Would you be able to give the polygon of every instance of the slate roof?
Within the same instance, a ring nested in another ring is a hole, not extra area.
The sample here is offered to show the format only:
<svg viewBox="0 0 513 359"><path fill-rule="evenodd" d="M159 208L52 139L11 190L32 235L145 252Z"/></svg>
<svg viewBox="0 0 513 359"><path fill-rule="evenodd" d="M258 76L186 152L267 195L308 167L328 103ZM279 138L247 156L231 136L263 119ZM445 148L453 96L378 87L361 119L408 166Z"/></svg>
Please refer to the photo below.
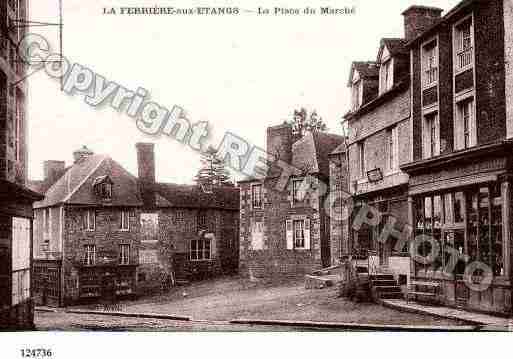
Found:
<svg viewBox="0 0 513 359"><path fill-rule="evenodd" d="M292 146L292 165L297 168L309 174L320 174L325 176L329 176L329 162L328 155L344 142L344 137L338 135L316 131L306 133L303 138L295 142Z"/></svg>
<svg viewBox="0 0 513 359"><path fill-rule="evenodd" d="M401 38L382 38L380 48L381 50L385 45L392 56L401 56L408 55L409 53L407 46L407 42L405 39Z"/></svg>
<svg viewBox="0 0 513 359"><path fill-rule="evenodd" d="M34 208L49 207L62 204L70 204L94 206L104 205L102 199L97 197L94 191L94 184L110 179L113 183L112 192L112 198L108 205L120 207L139 207L143 205L138 178L131 174L115 161L104 155L92 155L81 161L71 166L60 179L46 191L44 200L35 203ZM211 208L239 210L239 189L234 187L213 188L213 194L204 193L197 185L187 185L158 183L153 186L156 193L157 207ZM32 189L44 190L45 181L31 181Z"/></svg>
<svg viewBox="0 0 513 359"><path fill-rule="evenodd" d="M138 206L142 205L137 178L124 169L121 165L107 156L103 155L92 155L87 158L71 166L61 178L46 191L44 200L35 203L34 208L48 207L63 204L98 205L102 204L102 200L96 196L93 186L96 179L103 176L109 176L113 182L112 198L109 203L113 206Z"/></svg>
<svg viewBox="0 0 513 359"><path fill-rule="evenodd" d="M345 142L336 147L330 154L332 155L341 154L346 152L346 146Z"/></svg>
<svg viewBox="0 0 513 359"><path fill-rule="evenodd" d="M240 206L240 202L239 188L233 187L213 187L213 193L206 193L199 187L195 185L172 184L166 183L157 183L154 188L156 193L156 201L157 207L163 208L167 207L182 208L213 208L220 209L239 210Z"/></svg>

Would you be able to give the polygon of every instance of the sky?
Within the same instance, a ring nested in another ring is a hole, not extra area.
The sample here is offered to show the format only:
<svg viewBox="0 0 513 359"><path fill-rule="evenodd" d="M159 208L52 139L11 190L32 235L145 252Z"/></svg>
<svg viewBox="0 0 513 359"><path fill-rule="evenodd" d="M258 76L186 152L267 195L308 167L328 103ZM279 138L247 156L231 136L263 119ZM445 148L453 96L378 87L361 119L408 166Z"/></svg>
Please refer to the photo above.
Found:
<svg viewBox="0 0 513 359"><path fill-rule="evenodd" d="M414 4L439 7L449 11L459 0L309 0L280 1L260 0L221 1L167 0L152 1L138 0L63 0L63 54L70 62L85 65L108 79L133 90L142 87L148 90L152 100L170 109L175 105L184 108L191 122L209 121L213 143L218 144L227 130L264 149L266 128L291 118L294 110L303 106L310 110L315 109L328 125L329 132L341 134L340 120L349 107L350 94L347 85L351 61L376 60L380 39L384 37L404 37L402 11ZM96 109L86 104L80 94L71 95L61 92L59 83L40 70L29 78L29 177L42 180L44 160L65 160L68 165L72 163L72 152L85 144L96 153L108 154L133 174L137 174L136 142L155 142L157 180L162 182L191 183L200 165L200 155L169 137L145 135L138 130L133 119L108 107ZM207 6L233 6L254 11L258 8L291 7L295 8L329 6L336 8L356 7L356 15L322 16L260 16L250 12L235 16L154 16L103 15L103 8L130 6L190 7L196 4ZM32 0L30 11L31 21L58 22L59 16L58 0ZM58 53L59 28L51 27L34 27L30 30L45 36Z"/></svg>

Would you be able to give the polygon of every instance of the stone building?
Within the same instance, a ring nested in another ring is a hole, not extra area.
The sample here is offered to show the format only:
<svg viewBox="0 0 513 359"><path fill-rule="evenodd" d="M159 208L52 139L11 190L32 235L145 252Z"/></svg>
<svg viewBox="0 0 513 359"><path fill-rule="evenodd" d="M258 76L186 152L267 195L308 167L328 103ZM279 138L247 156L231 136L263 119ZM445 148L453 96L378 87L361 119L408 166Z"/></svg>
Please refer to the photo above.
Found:
<svg viewBox="0 0 513 359"><path fill-rule="evenodd" d="M410 34L407 45L412 61L411 91L412 115L411 140L413 144L410 162L400 168L409 175L409 221L417 236L423 234L432 236L441 249L434 263L423 264L412 260L411 276L420 281L440 283L442 301L447 305L492 312L511 313L513 243L511 234L513 222L511 216L512 188L513 102L513 4L512 0L464 0L442 17L438 17L433 25ZM476 284L486 278L491 278L491 285L480 288ZM421 11L415 7L407 10L406 14ZM452 269L451 260L455 257L457 261ZM425 10L437 15L439 10ZM430 244L424 250L429 253ZM474 265L478 262L487 266Z"/></svg>
<svg viewBox="0 0 513 359"><path fill-rule="evenodd" d="M155 165L154 144L140 142L137 146L138 177L133 176L109 156L97 155L84 147L74 153L75 164L66 168L63 161L45 161L44 166L45 180L32 182L32 187L47 196L43 201L35 203L34 240L34 284L37 301L42 304L60 306L84 300L96 301L109 295L119 297L145 294L171 286L175 279L188 279L203 278L236 271L238 260L238 205L239 196L237 188L214 188L212 193L205 193L196 186L157 183L155 179Z"/></svg>
<svg viewBox="0 0 513 359"><path fill-rule="evenodd" d="M281 175L272 165L264 179L250 179L239 182L240 192L240 272L253 278L273 278L285 276L297 276L331 265L330 241L330 225L328 213L323 209L329 188L329 154L343 143L343 137L320 132L307 132L302 138L295 140L291 125L284 124L267 128L267 152L297 170L287 183L285 190L276 189Z"/></svg>
<svg viewBox="0 0 513 359"><path fill-rule="evenodd" d="M26 27L8 26L15 23L14 20L27 21L27 3L23 0L10 0L0 2L0 329L33 329L33 302L31 282L32 278L31 270L32 226L33 215L32 202L43 199L41 195L30 190L26 187L27 177L27 123L26 112L27 81L23 81L25 74L25 65L19 61L16 47L24 32Z"/></svg>
<svg viewBox="0 0 513 359"><path fill-rule="evenodd" d="M95 300L114 294L118 296L136 294L137 268L139 263L140 231L140 214L143 203L139 190L138 179L129 173L119 164L107 156L95 154L85 147L74 152L74 164L65 169L65 163L60 161L48 161L44 163L45 180L31 185L45 194L45 200L34 203L34 289L37 302L44 305L60 306L87 299Z"/></svg>
<svg viewBox="0 0 513 359"><path fill-rule="evenodd" d="M153 223L156 230L147 238L143 237L140 254L139 282L141 287L149 290L159 281L155 279L161 276L162 268L167 268L166 272L173 271L176 280L191 280L207 278L222 274L232 274L238 271L239 245L239 188L213 186L211 193L195 185L184 185L155 182L155 156L152 144L137 144L138 156L139 180L143 185L141 190L145 199L142 217Z"/></svg>
<svg viewBox="0 0 513 359"><path fill-rule="evenodd" d="M348 85L351 90L352 102L350 111L344 116L349 130L347 145L349 168L349 190L353 198L353 221L363 206L371 206L381 213L381 224L374 226L353 224L351 233L347 237L349 253L360 258L367 258L372 273L390 273L402 284L406 284L409 276L409 257L408 246L396 247L396 242L391 240L381 243L378 239L387 221L394 221L393 227L399 231L407 222L407 202L408 176L400 170L400 165L410 162L411 147L410 136L410 61L407 46L407 38L385 38L381 40L376 60L367 62L354 62L351 67ZM406 37L413 28L412 19L420 23L421 14L405 14L405 25Z"/></svg>

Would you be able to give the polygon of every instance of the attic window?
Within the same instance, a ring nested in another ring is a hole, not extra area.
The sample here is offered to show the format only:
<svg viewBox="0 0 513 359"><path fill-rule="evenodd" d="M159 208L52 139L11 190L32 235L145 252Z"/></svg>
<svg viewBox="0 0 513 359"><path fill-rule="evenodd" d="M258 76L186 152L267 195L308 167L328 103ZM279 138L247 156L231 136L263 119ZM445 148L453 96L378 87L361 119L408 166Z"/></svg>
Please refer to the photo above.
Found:
<svg viewBox="0 0 513 359"><path fill-rule="evenodd" d="M113 183L109 176L102 176L96 178L93 184L93 186L95 190L96 195L104 200L111 200L112 198L112 187Z"/></svg>

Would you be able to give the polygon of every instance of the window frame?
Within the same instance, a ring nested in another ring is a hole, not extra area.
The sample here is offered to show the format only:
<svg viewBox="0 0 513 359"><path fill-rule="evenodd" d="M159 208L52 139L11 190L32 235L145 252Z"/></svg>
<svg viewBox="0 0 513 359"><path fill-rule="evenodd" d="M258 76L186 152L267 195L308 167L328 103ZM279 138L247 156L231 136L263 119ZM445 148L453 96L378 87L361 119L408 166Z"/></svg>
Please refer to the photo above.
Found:
<svg viewBox="0 0 513 359"><path fill-rule="evenodd" d="M440 128L440 123L439 112L436 108L435 110L423 113L423 130L422 149L423 159L427 159L435 157L440 155L441 151Z"/></svg>
<svg viewBox="0 0 513 359"><path fill-rule="evenodd" d="M120 226L119 230L121 231L128 232L130 231L130 211L128 210L121 210L120 213ZM126 228L125 226L126 224Z"/></svg>
<svg viewBox="0 0 513 359"><path fill-rule="evenodd" d="M96 245L92 244L87 244L85 245L84 246L84 252L85 250L84 257L84 265L88 266L92 266L96 265L97 256L96 249Z"/></svg>
<svg viewBox="0 0 513 359"><path fill-rule="evenodd" d="M263 207L263 195L262 191L263 187L262 184L258 183L260 184L253 184L251 187L251 200L252 208L255 209L262 209Z"/></svg>
<svg viewBox="0 0 513 359"><path fill-rule="evenodd" d="M466 71L475 67L475 39L474 22L474 18L473 14L469 14L454 24L452 32L453 38L453 70L455 75ZM469 26L470 34L469 33L470 46L465 50L464 44L464 40L462 26L470 20L470 28ZM469 63L462 66L460 64L460 56L467 51L469 52Z"/></svg>
<svg viewBox="0 0 513 359"><path fill-rule="evenodd" d="M393 67L394 63L393 58L389 55L381 60L379 75L379 95L383 94L392 89L394 84L393 73Z"/></svg>
<svg viewBox="0 0 513 359"><path fill-rule="evenodd" d="M305 220L303 219L294 219L292 221L293 243L293 248L296 249L306 249L305 232ZM298 240L302 241L302 245L298 245ZM296 224L299 225L300 228L296 228ZM302 233L301 234L298 239L298 233Z"/></svg>
<svg viewBox="0 0 513 359"><path fill-rule="evenodd" d="M456 120L454 126L454 136L455 150L466 150L474 147L478 145L477 132L477 120L475 114L476 107L475 98L472 93L471 95L464 98L457 99L455 103ZM464 109L468 110L467 117L465 117ZM468 143L466 143L466 136L468 136Z"/></svg>
<svg viewBox="0 0 513 359"><path fill-rule="evenodd" d="M356 71L356 75L352 83L352 110L355 111L359 109L363 104L363 78L362 80L357 72Z"/></svg>
<svg viewBox="0 0 513 359"><path fill-rule="evenodd" d="M200 262L211 261L213 260L212 245L212 238L203 237L201 238L195 238L190 240L189 245L189 260L193 262ZM209 245L208 252L205 245L208 241ZM193 243L197 244L196 245L195 249L193 249ZM208 253L208 258L206 257L205 253ZM199 244L201 243L201 249ZM201 253L201 258L200 256Z"/></svg>
<svg viewBox="0 0 513 359"><path fill-rule="evenodd" d="M292 184L292 199L293 203L302 203L304 200L304 196L303 199L299 199L298 194L300 193L302 184L303 184L304 179L300 178L295 178L291 180ZM298 187L295 186L297 185Z"/></svg>
<svg viewBox="0 0 513 359"><path fill-rule="evenodd" d="M91 232L97 231L96 230L96 217L97 215L96 210L92 209L87 209L85 215L85 227L86 231Z"/></svg>
<svg viewBox="0 0 513 359"><path fill-rule="evenodd" d="M390 127L386 130L386 156L387 154L386 166L387 174L391 174L395 173L399 171L399 144L398 127L399 126L395 125Z"/></svg>
<svg viewBox="0 0 513 359"><path fill-rule="evenodd" d="M357 146L358 166L358 179L365 179L366 174L365 157L365 140L360 140L362 141L357 142Z"/></svg>
<svg viewBox="0 0 513 359"><path fill-rule="evenodd" d="M439 59L440 55L439 50L439 40L438 35L424 42L421 46L421 65L422 89L428 89L438 85L439 77L439 71L440 63ZM429 56L430 53L426 51L426 48L434 43L432 50L431 56ZM431 70L434 74L434 80L429 81ZM428 61L432 59L434 61ZM435 66L432 66L434 62Z"/></svg>
<svg viewBox="0 0 513 359"><path fill-rule="evenodd" d="M124 243L119 245L120 254L119 261L120 265L129 265L130 263L130 259L131 251L130 244L129 244Z"/></svg>

